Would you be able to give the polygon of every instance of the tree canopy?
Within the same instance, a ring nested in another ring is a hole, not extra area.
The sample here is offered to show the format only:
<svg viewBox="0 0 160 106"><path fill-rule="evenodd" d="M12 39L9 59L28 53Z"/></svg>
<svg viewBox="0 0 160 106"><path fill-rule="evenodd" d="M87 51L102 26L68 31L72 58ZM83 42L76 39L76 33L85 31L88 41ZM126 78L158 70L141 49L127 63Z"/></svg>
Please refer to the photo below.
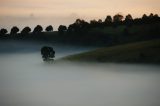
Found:
<svg viewBox="0 0 160 106"><path fill-rule="evenodd" d="M55 52L52 47L45 46L41 48L41 53L43 60L44 61L48 61L46 62L50 61L53 61L53 59L55 56Z"/></svg>
<svg viewBox="0 0 160 106"><path fill-rule="evenodd" d="M31 33L31 28L27 27L25 27L21 32L21 34L29 34L30 31Z"/></svg>
<svg viewBox="0 0 160 106"><path fill-rule="evenodd" d="M17 34L19 32L19 28L16 26L15 26L11 28L11 30L10 34Z"/></svg>
<svg viewBox="0 0 160 106"><path fill-rule="evenodd" d="M52 31L53 31L53 29L52 25L50 25L46 27L45 31L49 31L47 32Z"/></svg>
<svg viewBox="0 0 160 106"><path fill-rule="evenodd" d="M2 28L0 31L0 35L4 35L8 32L7 29Z"/></svg>
<svg viewBox="0 0 160 106"><path fill-rule="evenodd" d="M39 33L43 31L43 29L41 25L38 25L34 28L33 33Z"/></svg>
<svg viewBox="0 0 160 106"><path fill-rule="evenodd" d="M67 32L67 27L64 25L60 25L58 29L59 34L63 34L66 30Z"/></svg>

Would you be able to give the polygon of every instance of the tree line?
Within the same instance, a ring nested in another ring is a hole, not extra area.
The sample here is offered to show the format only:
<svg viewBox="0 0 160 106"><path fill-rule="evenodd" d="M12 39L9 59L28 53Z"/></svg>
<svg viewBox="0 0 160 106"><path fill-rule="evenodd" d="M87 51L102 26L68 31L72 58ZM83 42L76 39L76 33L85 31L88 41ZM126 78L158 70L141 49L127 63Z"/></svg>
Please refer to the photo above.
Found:
<svg viewBox="0 0 160 106"><path fill-rule="evenodd" d="M123 15L119 14L117 14L112 17L109 15L108 14L103 22L101 19L97 20L92 20L89 22L86 21L82 19L77 19L74 23L69 25L68 27L64 25L60 25L58 28L58 34L63 35L64 33L69 34L82 34L87 33L88 30L95 27L100 27L98 28L112 26L112 27L116 27L120 25L127 25L125 26L129 27L133 25L148 24L153 23L160 22L160 17L156 14L151 13L151 14L147 16L145 13L141 18L135 18L134 20L131 14L129 14L124 17ZM33 32L31 32L31 28L27 26L28 27L23 28L20 33L22 35L26 35L30 33L37 34L43 32L43 27L41 25L37 25L33 30ZM0 29L0 35L1 37L5 35L16 35L20 31L18 27L17 26L13 26L15 27L12 27L10 32L11 33L7 34L8 33L7 29L4 28ZM54 32L53 27L54 26L50 25L45 28L46 33L47 32ZM127 29L126 32L127 34Z"/></svg>
<svg viewBox="0 0 160 106"><path fill-rule="evenodd" d="M10 34L13 35L17 34L20 30L19 29L17 26L13 26L11 29ZM37 25L34 29L32 33L39 33L43 31L43 29L41 25ZM28 27L23 28L21 32L21 34L29 34L31 32L31 28L27 26ZM0 34L3 35L7 34L8 33L7 29L2 28L0 31ZM53 31L53 29L52 25L50 25L46 27L45 31Z"/></svg>

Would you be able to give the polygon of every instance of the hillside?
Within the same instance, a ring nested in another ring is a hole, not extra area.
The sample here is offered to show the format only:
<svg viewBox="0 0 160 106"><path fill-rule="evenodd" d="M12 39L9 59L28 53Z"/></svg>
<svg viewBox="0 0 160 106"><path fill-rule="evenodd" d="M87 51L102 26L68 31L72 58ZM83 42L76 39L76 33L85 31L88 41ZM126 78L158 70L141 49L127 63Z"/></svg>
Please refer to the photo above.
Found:
<svg viewBox="0 0 160 106"><path fill-rule="evenodd" d="M153 40L140 42L127 44L115 46L110 47L102 48L96 50L83 53L79 54L73 55L68 56L61 59L59 60L77 61L94 62L115 62L122 63L120 62L129 63L160 63L160 39L156 39L158 40Z"/></svg>
<svg viewBox="0 0 160 106"><path fill-rule="evenodd" d="M154 39L159 39L160 37L160 17L155 16L157 17L153 18L155 17L151 17L146 20L142 18L133 20L132 21L128 23L124 20L124 21L117 22L113 22L109 24L105 22L100 22L100 23L96 21L92 22L89 23L83 20L77 19L74 23L69 25L68 27L64 26L66 28L56 31L52 31L54 30L49 31L43 30L42 26L39 26L40 30L36 30L38 26L38 24L31 33L31 28L27 27L26 27L20 31L16 30L19 28L13 26L12 31L8 32L5 28L0 29L0 40L25 40L49 42L54 42L66 44L80 45L93 46L102 46L100 47L106 46L121 45L119 44L131 43L140 41L144 41ZM28 29L26 32L26 28Z"/></svg>

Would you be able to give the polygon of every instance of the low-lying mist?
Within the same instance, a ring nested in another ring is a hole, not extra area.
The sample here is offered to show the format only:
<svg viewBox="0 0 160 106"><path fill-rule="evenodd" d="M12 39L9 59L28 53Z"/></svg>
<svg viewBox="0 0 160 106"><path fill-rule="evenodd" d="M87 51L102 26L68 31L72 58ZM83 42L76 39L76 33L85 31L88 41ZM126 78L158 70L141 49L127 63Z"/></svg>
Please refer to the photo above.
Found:
<svg viewBox="0 0 160 106"><path fill-rule="evenodd" d="M40 44L28 43L23 42L20 47L19 43L15 43L15 46L11 43L13 51L6 52L8 46L3 45L3 49L1 49L0 58L0 105L3 106L156 106L160 105L160 100L159 102L160 94L160 66L149 65L127 64L116 64L110 63L106 64L98 63L73 63L65 61L61 63L60 62L51 64L47 64L43 62L40 53L39 48L45 44ZM56 47L54 44L55 48L57 59L66 55L85 51L93 49L94 48L88 48L68 46L61 45ZM27 44L27 48L32 48L31 50L27 50L23 48Z"/></svg>
<svg viewBox="0 0 160 106"><path fill-rule="evenodd" d="M36 53L38 57L39 54L40 56L40 51L43 46L49 46L53 47L53 48L55 51L55 59L69 55L83 52L95 49L97 47L78 46L63 44L53 42L55 41L51 42L35 41L33 40L34 41L29 40L31 41L23 40L25 41L21 40L23 41L17 40L8 40L4 41L0 40L0 54L7 54L11 55L16 53L17 54L25 54Z"/></svg>

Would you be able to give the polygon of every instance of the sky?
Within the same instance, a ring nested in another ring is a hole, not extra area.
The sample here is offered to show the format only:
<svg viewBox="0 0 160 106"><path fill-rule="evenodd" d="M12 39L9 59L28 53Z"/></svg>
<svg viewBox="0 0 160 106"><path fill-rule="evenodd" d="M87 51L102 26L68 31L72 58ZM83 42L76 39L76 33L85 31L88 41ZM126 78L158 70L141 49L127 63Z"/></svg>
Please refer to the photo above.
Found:
<svg viewBox="0 0 160 106"><path fill-rule="evenodd" d="M45 27L49 25L53 25L54 29L56 30L58 26L62 24L64 25L68 25L72 23L78 18L84 19L88 21L92 19L100 19L104 20L107 15L111 15L112 16L118 13L120 13L125 16L129 13L135 18L140 17L145 13L149 15L150 13L154 13L160 15L160 0L0 0L0 28L7 28L9 31L12 26L17 26L21 29L26 26L28 26L32 28L32 29L38 24L43 25L41 26Z"/></svg>

